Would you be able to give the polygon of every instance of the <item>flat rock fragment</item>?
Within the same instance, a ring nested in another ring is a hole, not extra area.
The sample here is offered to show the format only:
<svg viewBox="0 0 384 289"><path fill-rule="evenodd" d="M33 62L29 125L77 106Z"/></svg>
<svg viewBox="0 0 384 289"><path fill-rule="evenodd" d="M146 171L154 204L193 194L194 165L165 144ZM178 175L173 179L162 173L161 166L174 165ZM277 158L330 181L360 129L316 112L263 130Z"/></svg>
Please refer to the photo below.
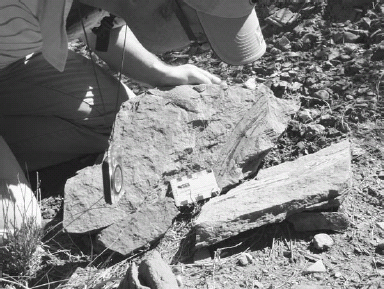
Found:
<svg viewBox="0 0 384 289"><path fill-rule="evenodd" d="M322 260L319 260L314 263L308 266L303 272L304 274L317 273L322 273L326 272L326 268Z"/></svg>
<svg viewBox="0 0 384 289"><path fill-rule="evenodd" d="M196 248L213 244L242 232L267 224L279 222L285 219L287 215L292 215L303 211L307 208L319 203L330 201L346 193L351 185L351 157L349 140L345 140L312 154L304 156L294 161L285 163L260 171L256 179L244 182L224 195L212 199L203 206L200 214L196 220Z"/></svg>
<svg viewBox="0 0 384 289"><path fill-rule="evenodd" d="M323 230L328 230L341 232L346 231L349 225L349 221L346 215L342 213L338 212L303 212L296 214L292 215L287 218L288 221L293 224L294 228L297 232L303 232Z"/></svg>

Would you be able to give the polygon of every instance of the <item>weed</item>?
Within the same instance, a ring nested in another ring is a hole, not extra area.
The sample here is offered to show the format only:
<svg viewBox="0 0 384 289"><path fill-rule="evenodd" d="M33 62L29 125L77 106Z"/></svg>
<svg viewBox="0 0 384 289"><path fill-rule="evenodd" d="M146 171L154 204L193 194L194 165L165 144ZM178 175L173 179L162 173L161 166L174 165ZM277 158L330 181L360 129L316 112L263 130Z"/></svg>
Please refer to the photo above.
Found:
<svg viewBox="0 0 384 289"><path fill-rule="evenodd" d="M2 188L8 190L8 194L2 195L1 202L3 228L0 237L0 266L4 275L0 277L0 282L11 284L19 283L19 287L26 287L21 284L26 284L31 278L35 277L36 273L41 269L41 250L37 250L42 244L43 231L41 227L40 214L40 210L31 190L24 179L18 178L18 184L13 186L3 182ZM38 188L38 196L40 196Z"/></svg>

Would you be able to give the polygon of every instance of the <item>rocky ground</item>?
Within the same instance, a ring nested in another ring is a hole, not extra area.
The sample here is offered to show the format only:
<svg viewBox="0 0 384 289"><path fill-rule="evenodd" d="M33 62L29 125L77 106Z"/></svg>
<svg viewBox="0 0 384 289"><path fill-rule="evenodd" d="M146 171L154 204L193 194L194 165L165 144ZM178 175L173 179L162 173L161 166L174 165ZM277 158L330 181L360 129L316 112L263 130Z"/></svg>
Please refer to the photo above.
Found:
<svg viewBox="0 0 384 289"><path fill-rule="evenodd" d="M192 223L200 207L194 207L180 215L166 235L156 246L163 258L172 268L185 288L384 288L384 64L384 4L358 1L347 6L348 1L330 1L329 5L322 4L272 5L258 7L258 13L268 47L265 56L251 65L232 67L218 60L212 52L197 48L165 54L161 57L169 63L192 63L204 68L226 80L228 85L239 85L251 88L256 83L263 83L271 88L278 98L300 100L301 109L293 118L274 149L264 159L262 167L267 168L312 153L346 138L350 139L352 146L353 186L339 210L345 213L351 225L345 232L328 231L304 233L297 233L288 222L264 226L208 248L206 258L199 262L193 262L193 236ZM61 231L62 207L62 197L53 196L43 199L43 217L50 222L40 252L43 261L33 279L29 283L30 288L116 288L131 261L138 261L145 250L129 257L123 257L107 252L99 252L88 246L92 243L92 236L67 235ZM145 88L129 80L129 84L138 95ZM326 245L322 249L318 242L322 236ZM75 44L77 50L83 45ZM328 234L316 237L318 233Z"/></svg>

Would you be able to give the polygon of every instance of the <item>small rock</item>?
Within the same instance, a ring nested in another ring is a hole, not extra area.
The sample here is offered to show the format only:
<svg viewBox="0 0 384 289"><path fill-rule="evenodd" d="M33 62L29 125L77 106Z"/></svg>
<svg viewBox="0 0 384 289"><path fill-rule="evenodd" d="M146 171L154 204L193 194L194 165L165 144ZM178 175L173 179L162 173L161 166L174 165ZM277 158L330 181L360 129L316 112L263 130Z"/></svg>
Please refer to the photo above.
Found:
<svg viewBox="0 0 384 289"><path fill-rule="evenodd" d="M305 131L305 137L308 139L310 139L314 137L315 136L324 134L325 128L323 125L319 124L308 124Z"/></svg>
<svg viewBox="0 0 384 289"><path fill-rule="evenodd" d="M344 62L346 62L352 59L352 57L351 56L346 54L342 54L340 57L340 60Z"/></svg>
<svg viewBox="0 0 384 289"><path fill-rule="evenodd" d="M318 90L320 91L316 91L314 94L314 97L324 100L329 100L330 96L329 92L325 90Z"/></svg>
<svg viewBox="0 0 384 289"><path fill-rule="evenodd" d="M277 43L277 47L282 50L285 51L289 50L291 46L290 42L287 37L284 36L280 38Z"/></svg>
<svg viewBox="0 0 384 289"><path fill-rule="evenodd" d="M333 138L333 137L337 137L342 135L342 133L335 128L331 127L332 128L329 128L327 132L327 136Z"/></svg>
<svg viewBox="0 0 384 289"><path fill-rule="evenodd" d="M326 272L326 269L322 261L323 260L318 260L318 261L311 265L306 268L303 272L304 274L317 273L322 273Z"/></svg>
<svg viewBox="0 0 384 289"><path fill-rule="evenodd" d="M248 253L242 253L239 258L238 261L239 265L244 266L246 266L253 263L253 259L252 255L251 255Z"/></svg>
<svg viewBox="0 0 384 289"><path fill-rule="evenodd" d="M328 235L324 233L322 233L314 236L313 240L313 244L316 249L323 251L329 249L334 243L333 239Z"/></svg>
<svg viewBox="0 0 384 289"><path fill-rule="evenodd" d="M359 41L360 37L360 35L358 35L352 32L346 31L343 33L343 37L344 43L355 43Z"/></svg>
<svg viewBox="0 0 384 289"><path fill-rule="evenodd" d="M246 82L245 81L243 85L246 89L247 88L251 90L255 90L257 87L257 83L255 78L249 78Z"/></svg>
<svg viewBox="0 0 384 289"><path fill-rule="evenodd" d="M336 118L334 116L327 114L326 115L322 115L320 118L320 124L326 127L332 127L334 126L336 122Z"/></svg>
<svg viewBox="0 0 384 289"><path fill-rule="evenodd" d="M323 68L325 69L329 69L335 66L329 61L324 61L323 64Z"/></svg>
<svg viewBox="0 0 384 289"><path fill-rule="evenodd" d="M334 275L335 278L339 278L342 277L342 273L340 272L335 272Z"/></svg>
<svg viewBox="0 0 384 289"><path fill-rule="evenodd" d="M265 19L268 23L275 25L279 27L283 27L283 26L291 24L298 19L299 15L299 13L295 13L291 12L291 10L287 8L282 8L284 9L280 9L274 13L274 14Z"/></svg>
<svg viewBox="0 0 384 289"><path fill-rule="evenodd" d="M377 222L376 224L380 229L384 230L384 222Z"/></svg>
<svg viewBox="0 0 384 289"><path fill-rule="evenodd" d="M274 55L278 55L279 54L283 52L279 49L275 47L273 47L270 51L270 53Z"/></svg>
<svg viewBox="0 0 384 289"><path fill-rule="evenodd" d="M305 123L309 122L313 120L311 114L310 110L306 109L303 110L298 112L297 115L299 119Z"/></svg>
<svg viewBox="0 0 384 289"><path fill-rule="evenodd" d="M380 61L384 59L384 45L383 45L379 46L379 47L376 51L375 50L371 57L371 60L374 61Z"/></svg>
<svg viewBox="0 0 384 289"><path fill-rule="evenodd" d="M258 280L254 280L252 283L253 287L252 288L264 289L265 288L263 284L259 281Z"/></svg>
<svg viewBox="0 0 384 289"><path fill-rule="evenodd" d="M145 284L149 285L150 288L155 289L178 289L179 287L176 278L168 264L164 262L159 252L155 250L147 254L143 260L140 264L138 269L139 273L140 279L145 281Z"/></svg>
<svg viewBox="0 0 384 289"><path fill-rule="evenodd" d="M378 178L384 180L384 170L383 170L378 173Z"/></svg>

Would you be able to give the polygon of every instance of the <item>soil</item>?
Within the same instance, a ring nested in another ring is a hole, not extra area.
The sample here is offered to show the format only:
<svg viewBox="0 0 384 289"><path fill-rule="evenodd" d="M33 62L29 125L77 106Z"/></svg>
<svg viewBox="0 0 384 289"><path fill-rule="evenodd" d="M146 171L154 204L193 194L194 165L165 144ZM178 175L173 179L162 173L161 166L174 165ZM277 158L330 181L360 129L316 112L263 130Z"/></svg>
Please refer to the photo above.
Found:
<svg viewBox="0 0 384 289"><path fill-rule="evenodd" d="M139 261L143 252L155 248L160 251L164 259L181 277L184 288L384 288L384 244L384 229L380 225L384 218L384 4L367 2L340 8L339 1L334 1L333 6L322 3L289 5L281 3L258 7L258 13L268 47L265 56L250 65L230 66L222 62L209 50L204 47L193 47L177 52L168 53L161 56L163 60L171 64L191 63L218 75L230 85L245 85L249 80L264 83L272 89L277 97L300 99L301 108L279 140L277 145L264 159L262 168L276 165L316 151L348 137L352 144L353 185L342 205L338 210L345 213L350 221L350 226L346 232L317 232L297 233L288 222L264 226L208 248L210 258L202 263L193 263L193 220L199 210L199 205L181 213L173 226L159 243L127 257L118 256L109 252L102 252L93 246L93 236L77 236L65 234L61 229L62 211L62 196L51 196L44 198L42 204L43 216L47 222L42 253L42 265L29 282L30 288L58 288L115 288L125 273L130 261ZM288 8L299 16L295 21L279 27L264 20L279 8ZM326 251L318 251L313 246L313 236L318 233L328 233L335 243ZM305 273L305 269L320 258L327 269L322 273ZM127 84L139 95L146 88L127 79ZM71 48L84 53L84 45L74 41ZM248 252L248 261L244 263L239 260Z"/></svg>

